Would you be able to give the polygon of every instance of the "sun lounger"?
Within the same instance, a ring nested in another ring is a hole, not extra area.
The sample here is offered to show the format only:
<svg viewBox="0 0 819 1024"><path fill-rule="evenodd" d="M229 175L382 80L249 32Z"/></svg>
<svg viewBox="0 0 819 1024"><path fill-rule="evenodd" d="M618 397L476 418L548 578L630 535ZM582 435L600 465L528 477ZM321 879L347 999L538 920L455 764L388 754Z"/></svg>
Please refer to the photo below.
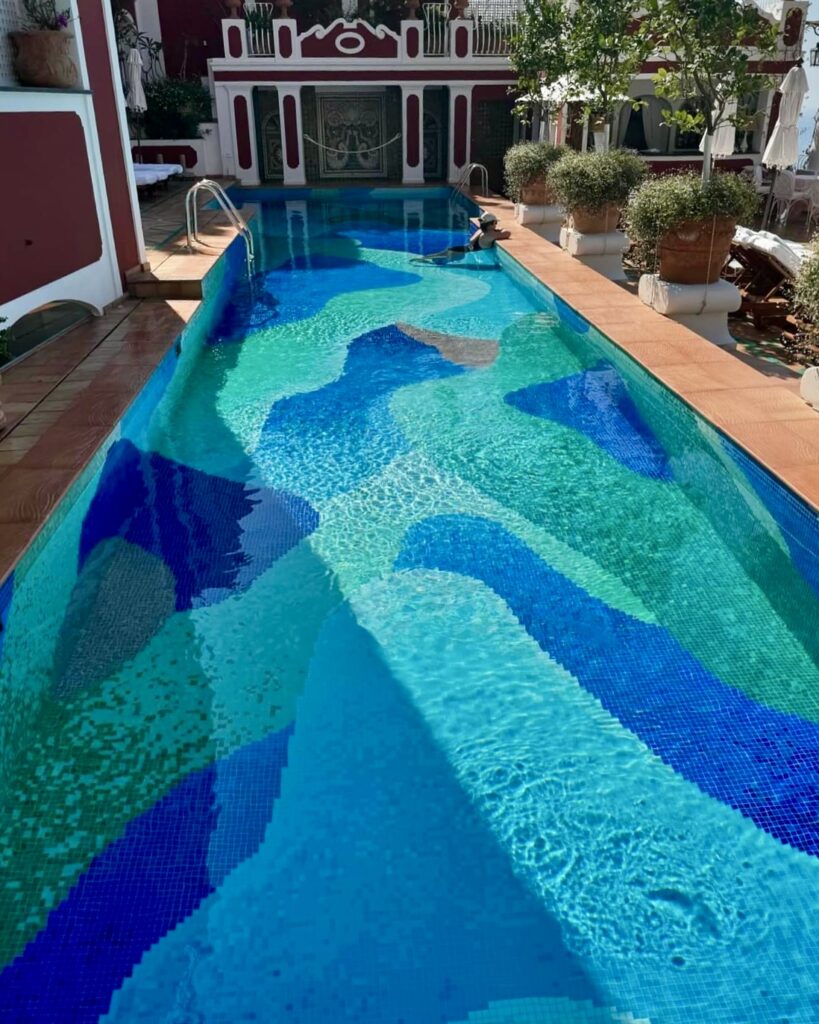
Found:
<svg viewBox="0 0 819 1024"><path fill-rule="evenodd" d="M161 175L153 171L135 169L134 173L137 187L142 188L152 186L165 179L167 175Z"/></svg>
<svg viewBox="0 0 819 1024"><path fill-rule="evenodd" d="M170 177L179 174L183 174L185 169L182 165L178 164L164 163L135 163L133 164L135 171L142 171L159 174L165 177Z"/></svg>
<svg viewBox="0 0 819 1024"><path fill-rule="evenodd" d="M726 275L741 289L742 303L737 316L749 315L758 329L774 323L785 328L788 324L791 302L785 290L798 272L808 252L806 247L789 243L774 233L741 227L736 230L731 249L731 256Z"/></svg>

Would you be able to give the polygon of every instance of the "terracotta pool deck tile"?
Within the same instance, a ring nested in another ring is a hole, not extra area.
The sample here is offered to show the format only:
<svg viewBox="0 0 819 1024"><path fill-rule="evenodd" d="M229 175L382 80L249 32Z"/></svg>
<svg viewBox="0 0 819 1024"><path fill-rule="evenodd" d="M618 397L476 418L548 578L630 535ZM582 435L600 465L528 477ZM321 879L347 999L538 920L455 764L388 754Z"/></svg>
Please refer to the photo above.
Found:
<svg viewBox="0 0 819 1024"><path fill-rule="evenodd" d="M782 426L786 427L790 431L797 434L801 438L819 449L819 416L812 419L787 420L782 422Z"/></svg>
<svg viewBox="0 0 819 1024"><path fill-rule="evenodd" d="M721 361L725 356L712 346L712 351L702 351L697 347L692 347L686 340L670 339L644 342L640 341L635 342L625 341L619 342L619 346L633 358L649 370L666 366L696 362Z"/></svg>
<svg viewBox="0 0 819 1024"><path fill-rule="evenodd" d="M815 465L793 466L787 467L787 479L790 487L807 503L815 509L819 507L819 464Z"/></svg>
<svg viewBox="0 0 819 1024"><path fill-rule="evenodd" d="M527 228L515 224L512 204L477 196L478 203L492 206L512 232L512 239L500 244L511 256L674 393L746 451L813 507L819 510L819 414L799 398L799 380L777 367L768 368L760 361L756 366L741 354L716 347L683 326L660 316L641 302L632 287L616 285L595 275L592 282L586 269Z"/></svg>
<svg viewBox="0 0 819 1024"><path fill-rule="evenodd" d="M694 392L724 390L729 387L740 389L744 387L781 386L782 380L775 376L766 376L748 365L728 357L725 361L675 363L670 365L656 366L656 376L667 386L684 396Z"/></svg>
<svg viewBox="0 0 819 1024"><path fill-rule="evenodd" d="M71 470L51 468L33 468L17 465L5 471L0 478L0 524L15 524L26 523L40 525L57 504L76 475Z"/></svg>
<svg viewBox="0 0 819 1024"><path fill-rule="evenodd" d="M116 311L80 327L38 350L36 363L23 360L4 376L0 397L11 427L0 439L0 582L5 577L71 483L93 457L200 304L180 301L174 307L161 301L124 300Z"/></svg>
<svg viewBox="0 0 819 1024"><path fill-rule="evenodd" d="M817 414L788 389L776 385L768 387L748 387L736 390L721 390L694 392L686 396L690 403L719 427L729 427L736 424L757 423L775 423L788 420L813 419Z"/></svg>
<svg viewBox="0 0 819 1024"><path fill-rule="evenodd" d="M31 522L21 523L0 523L0 579L7 573L5 567L12 568L23 555L36 535L37 528L33 528ZM0 477L0 487L2 487L2 477Z"/></svg>
<svg viewBox="0 0 819 1024"><path fill-rule="evenodd" d="M801 436L785 421L774 423L741 423L732 425L732 433L733 439L740 442L755 458L781 470L787 468L798 466L819 466L819 437L814 445Z"/></svg>

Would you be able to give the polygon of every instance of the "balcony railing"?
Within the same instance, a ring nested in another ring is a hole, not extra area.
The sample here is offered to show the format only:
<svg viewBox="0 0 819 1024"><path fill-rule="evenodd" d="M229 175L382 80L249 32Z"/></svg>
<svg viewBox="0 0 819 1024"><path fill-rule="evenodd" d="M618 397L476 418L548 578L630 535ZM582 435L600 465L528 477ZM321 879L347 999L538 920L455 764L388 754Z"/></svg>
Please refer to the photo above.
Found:
<svg viewBox="0 0 819 1024"><path fill-rule="evenodd" d="M421 6L424 22L424 52L426 56L445 56L448 52L449 34L448 21L449 3L426 3Z"/></svg>
<svg viewBox="0 0 819 1024"><path fill-rule="evenodd" d="M275 55L275 37L273 26L277 12L273 3L254 0L246 0L245 5L249 46L251 54L255 56L270 56Z"/></svg>
<svg viewBox="0 0 819 1024"><path fill-rule="evenodd" d="M466 23L471 24L473 31L473 55L477 57L505 56L509 53L510 41L517 27L518 15L516 5L488 0L475 0L474 6L467 9ZM245 0L249 50L253 56L275 56L275 34L274 27L277 11L274 4L265 0ZM424 56L429 57L445 57L449 55L450 32L449 27L450 6L448 2L423 3L421 9L424 25Z"/></svg>
<svg viewBox="0 0 819 1024"><path fill-rule="evenodd" d="M480 12L474 15L474 23L473 56L504 56L510 53L510 42L517 29L518 21L518 12L507 4L496 6L486 4L481 6Z"/></svg>

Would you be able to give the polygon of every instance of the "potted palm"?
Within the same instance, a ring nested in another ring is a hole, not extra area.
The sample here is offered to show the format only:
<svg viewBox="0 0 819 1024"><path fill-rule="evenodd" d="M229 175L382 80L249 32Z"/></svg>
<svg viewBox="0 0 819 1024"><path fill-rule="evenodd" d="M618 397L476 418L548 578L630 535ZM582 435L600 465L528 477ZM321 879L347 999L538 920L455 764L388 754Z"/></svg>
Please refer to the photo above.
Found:
<svg viewBox="0 0 819 1024"><path fill-rule="evenodd" d="M73 56L73 34L66 31L70 22L70 11L58 10L56 0L23 0L23 7L28 23L27 29L9 33L15 52L14 69L19 82L26 86L53 88L72 88L78 83L78 72Z"/></svg>
<svg viewBox="0 0 819 1024"><path fill-rule="evenodd" d="M677 284L710 284L717 281L728 258L737 223L752 220L759 202L753 187L737 174L713 174L706 183L696 174L680 174L648 179L632 194L627 211L628 237L639 247L648 270L657 272L662 281Z"/></svg>
<svg viewBox="0 0 819 1024"><path fill-rule="evenodd" d="M505 153L504 166L506 190L510 198L515 202L530 205L544 205L554 203L554 198L551 187L547 183L546 177L551 167L568 152L565 147L557 146L544 142L525 142L513 146Z"/></svg>
<svg viewBox="0 0 819 1024"><path fill-rule="evenodd" d="M557 199L567 211L571 229L581 234L609 233L616 229L621 209L625 204L630 193L644 178L646 171L645 163L632 152L617 149L603 152L571 153L551 167L547 179Z"/></svg>

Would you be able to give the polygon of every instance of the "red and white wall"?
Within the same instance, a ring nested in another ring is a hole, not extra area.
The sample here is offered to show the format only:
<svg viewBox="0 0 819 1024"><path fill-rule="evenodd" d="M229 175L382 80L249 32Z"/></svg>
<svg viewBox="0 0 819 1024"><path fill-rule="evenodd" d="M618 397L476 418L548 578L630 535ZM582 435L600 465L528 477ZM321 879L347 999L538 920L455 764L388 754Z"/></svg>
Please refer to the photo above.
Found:
<svg viewBox="0 0 819 1024"><path fill-rule="evenodd" d="M361 21L338 20L326 27L316 26L300 34L295 18L275 21L275 55L252 54L246 21L228 18L223 23L225 57L208 63L215 96L224 173L237 176L244 185L257 185L261 179L253 106L254 88L276 86L279 98L285 185L303 185L306 180L301 99L304 87L334 87L345 90L399 87L401 91L402 179L406 186L423 183L423 91L425 87L449 87L447 181L456 182L472 159L472 102L474 90L499 89L503 95L516 81L506 56L474 56L472 21L451 21L446 27L451 36L447 55L433 57L424 53L422 20L404 20L399 33Z"/></svg>
<svg viewBox="0 0 819 1024"><path fill-rule="evenodd" d="M0 188L4 197L0 252L0 313L9 327L26 314L54 301L79 301L97 314L124 293L125 273L145 260L138 204L127 144L127 126L110 7L108 0L70 0L78 83L72 91L14 87L6 52L0 67L4 88L0 92ZM16 12L6 3L0 32L12 31Z"/></svg>

